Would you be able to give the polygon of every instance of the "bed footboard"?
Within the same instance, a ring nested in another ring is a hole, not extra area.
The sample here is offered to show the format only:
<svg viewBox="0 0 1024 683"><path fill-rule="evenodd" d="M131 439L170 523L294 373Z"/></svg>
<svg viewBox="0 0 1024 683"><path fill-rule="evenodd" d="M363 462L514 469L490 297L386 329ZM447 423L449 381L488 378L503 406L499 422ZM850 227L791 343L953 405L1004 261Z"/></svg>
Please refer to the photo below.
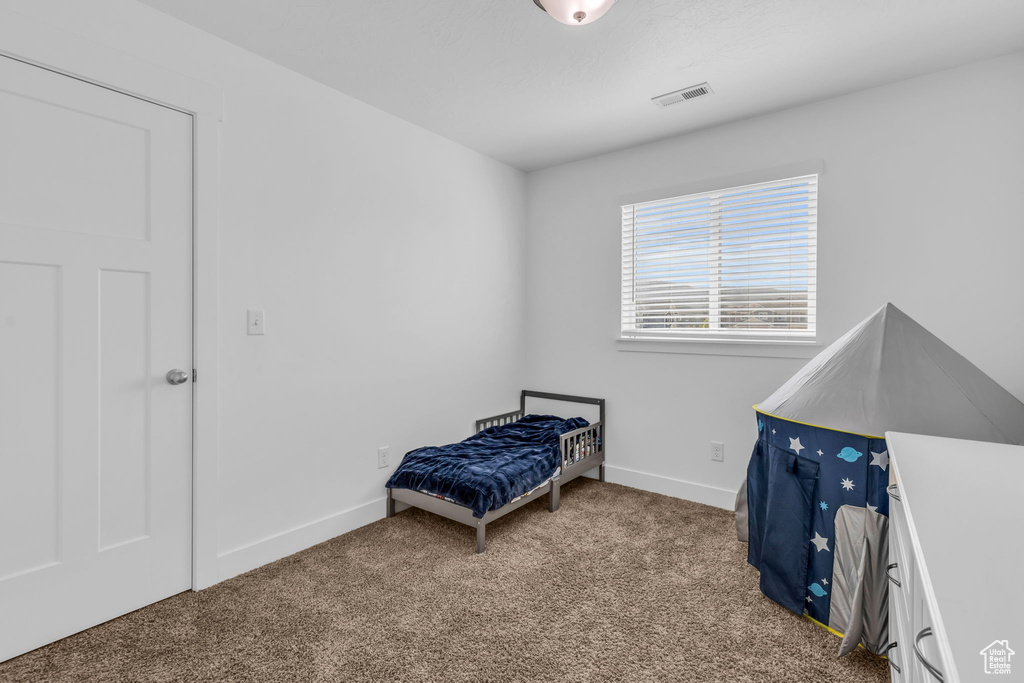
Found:
<svg viewBox="0 0 1024 683"><path fill-rule="evenodd" d="M596 467L599 467L599 480L605 482L605 456L604 423L605 410L604 399L523 390L521 394L520 409L494 416L476 420L475 429L476 433L488 428L512 423L520 419L526 414L525 403L527 397L534 397L546 399L598 405L600 409L600 420L588 426L562 435L560 439L560 450L561 482L565 483Z"/></svg>
<svg viewBox="0 0 1024 683"><path fill-rule="evenodd" d="M585 427L563 434L560 438L561 464L561 479L563 483L568 481L596 467L600 467L599 479L605 482L604 451L604 423L599 421Z"/></svg>

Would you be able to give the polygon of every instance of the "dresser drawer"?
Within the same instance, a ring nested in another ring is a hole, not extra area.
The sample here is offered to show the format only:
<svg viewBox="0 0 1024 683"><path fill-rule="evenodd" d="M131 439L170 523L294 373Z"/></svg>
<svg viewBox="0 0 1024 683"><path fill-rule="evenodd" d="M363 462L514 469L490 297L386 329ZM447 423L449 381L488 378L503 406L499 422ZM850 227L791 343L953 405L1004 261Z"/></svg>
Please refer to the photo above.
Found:
<svg viewBox="0 0 1024 683"><path fill-rule="evenodd" d="M912 550L906 516L898 491L898 485L891 479L890 487L887 574L889 585L890 625L894 620L895 611L909 624L912 603L911 596L915 583L915 570Z"/></svg>
<svg viewBox="0 0 1024 683"><path fill-rule="evenodd" d="M947 665L942 659L934 637L930 634L934 624L924 584L921 566L910 530L910 516L899 491L899 482L891 474L889 493L889 558L887 572L889 579L889 623L890 641L897 644L889 652L892 681L912 683L932 683L943 680Z"/></svg>
<svg viewBox="0 0 1024 683"><path fill-rule="evenodd" d="M890 476L889 496L888 565L886 572L889 580L888 588L889 630L890 648L887 652L892 680L898 682L913 680L913 653L909 638L909 633L911 626L911 601L908 594L911 588L913 575L907 572L908 564L907 560L908 552L907 542L909 538L905 528L905 517L894 478Z"/></svg>
<svg viewBox="0 0 1024 683"><path fill-rule="evenodd" d="M894 619L894 607L890 601L890 620L889 624L890 648L886 653L889 660L890 672L893 683L900 683L913 680L913 651L909 634L909 614L901 615Z"/></svg>
<svg viewBox="0 0 1024 683"><path fill-rule="evenodd" d="M911 608L913 603L911 593L913 585L909 575L904 571L905 563L896 557L896 549L890 546L889 569L886 570L890 580L888 588L888 600L890 635L890 641L896 640L893 624L898 623L910 625L912 612Z"/></svg>
<svg viewBox="0 0 1024 683"><path fill-rule="evenodd" d="M1011 662L1007 650L1015 646L1019 654L1024 640L1024 592L1018 589L1017 573L1024 553L1024 506L1020 505L1020 483L1024 478L1024 446L887 432L888 476L900 501L890 500L889 548L901 588L889 590L889 629L898 645L893 649L893 662L901 667L901 674L892 673L893 682L934 683L940 675L943 683L1009 680L1012 676L985 674L1014 672L1020 679L1018 656Z"/></svg>
<svg viewBox="0 0 1024 683"><path fill-rule="evenodd" d="M939 681L948 680L944 674L951 669L941 656L934 633L935 621L922 590L917 590L912 597L910 631L905 637L909 637L907 657L913 652L913 661L914 681ZM921 578L915 577L917 587L921 586Z"/></svg>

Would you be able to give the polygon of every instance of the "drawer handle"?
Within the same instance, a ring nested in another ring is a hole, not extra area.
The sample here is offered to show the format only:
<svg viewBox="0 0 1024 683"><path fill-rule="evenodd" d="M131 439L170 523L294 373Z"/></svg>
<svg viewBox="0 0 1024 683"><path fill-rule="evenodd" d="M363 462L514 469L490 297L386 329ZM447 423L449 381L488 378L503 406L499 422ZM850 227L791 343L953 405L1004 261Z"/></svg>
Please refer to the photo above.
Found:
<svg viewBox="0 0 1024 683"><path fill-rule="evenodd" d="M901 673L901 669L892 658L891 651L898 646L898 642L894 641L887 646L882 653L883 655L887 657L889 665L899 674Z"/></svg>
<svg viewBox="0 0 1024 683"><path fill-rule="evenodd" d="M897 484L891 484L885 489L889 496L897 501L901 500L900 496L895 492L899 489Z"/></svg>
<svg viewBox="0 0 1024 683"><path fill-rule="evenodd" d="M920 642L926 637L934 635L931 627L927 627L919 632L915 638L914 645L914 652L917 658L920 662L933 677L941 683L944 680L941 671L929 662L927 660L920 651Z"/></svg>
<svg viewBox="0 0 1024 683"><path fill-rule="evenodd" d="M901 582L897 579L891 575L890 570L898 567L898 563L891 563L886 568L886 575L889 581L897 587L901 587Z"/></svg>

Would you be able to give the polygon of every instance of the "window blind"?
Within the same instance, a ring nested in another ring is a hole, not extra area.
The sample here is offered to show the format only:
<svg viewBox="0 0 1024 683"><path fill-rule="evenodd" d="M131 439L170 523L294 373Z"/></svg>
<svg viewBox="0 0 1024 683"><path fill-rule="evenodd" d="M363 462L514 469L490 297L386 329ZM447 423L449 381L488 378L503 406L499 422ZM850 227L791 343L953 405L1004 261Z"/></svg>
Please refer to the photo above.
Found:
<svg viewBox="0 0 1024 683"><path fill-rule="evenodd" d="M623 338L679 339L814 340L815 334L816 276L817 174L622 206L622 334Z"/></svg>

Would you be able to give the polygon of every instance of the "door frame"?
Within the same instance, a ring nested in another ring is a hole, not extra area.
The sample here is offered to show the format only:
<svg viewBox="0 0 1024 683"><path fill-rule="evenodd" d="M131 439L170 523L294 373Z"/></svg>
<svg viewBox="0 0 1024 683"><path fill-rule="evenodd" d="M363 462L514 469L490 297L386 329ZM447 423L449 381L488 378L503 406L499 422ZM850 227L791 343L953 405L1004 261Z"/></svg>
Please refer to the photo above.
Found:
<svg viewBox="0 0 1024 683"><path fill-rule="evenodd" d="M193 383L192 446L192 590L198 590L218 583L218 478L217 461L219 450L219 263L218 243L220 187L219 136L223 115L223 93L219 88L51 25L5 9L0 9L0 55L185 113L192 117L193 147L193 364L197 380Z"/></svg>

